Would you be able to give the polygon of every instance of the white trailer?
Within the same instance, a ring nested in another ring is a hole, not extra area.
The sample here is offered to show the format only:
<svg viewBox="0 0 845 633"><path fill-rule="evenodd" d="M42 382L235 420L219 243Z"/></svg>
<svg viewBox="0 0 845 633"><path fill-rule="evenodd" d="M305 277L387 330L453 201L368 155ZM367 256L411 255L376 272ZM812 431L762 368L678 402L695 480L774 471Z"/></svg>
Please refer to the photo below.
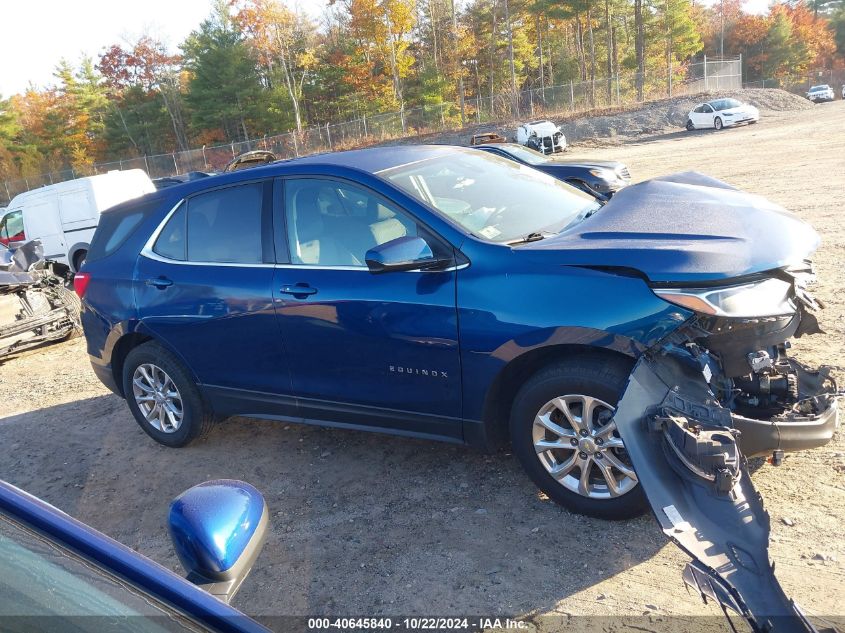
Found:
<svg viewBox="0 0 845 633"><path fill-rule="evenodd" d="M19 242L36 239L41 240L45 259L63 263L75 273L83 263L102 211L117 204L156 191L153 183L143 170L134 169L123 171L112 171L105 174L81 178L44 187L23 193L13 198L2 220L1 234L6 226L19 226L22 218L23 236L19 233L15 236Z"/></svg>

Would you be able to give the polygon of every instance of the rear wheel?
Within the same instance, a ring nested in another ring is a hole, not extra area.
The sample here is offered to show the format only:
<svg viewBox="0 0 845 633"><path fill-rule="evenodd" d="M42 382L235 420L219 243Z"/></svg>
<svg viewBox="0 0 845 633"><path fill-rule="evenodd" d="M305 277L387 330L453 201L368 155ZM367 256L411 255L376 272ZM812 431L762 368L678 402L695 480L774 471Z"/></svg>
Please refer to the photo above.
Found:
<svg viewBox="0 0 845 633"><path fill-rule="evenodd" d="M625 519L641 515L647 508L646 500L612 418L615 407L627 381L631 366L614 358L584 357L558 363L539 372L524 385L515 399L510 420L510 433L514 451L534 483L554 501L574 512L605 519Z"/></svg>
<svg viewBox="0 0 845 633"><path fill-rule="evenodd" d="M145 432L158 442L169 447L182 447L207 434L215 419L205 405L198 388L189 373L178 359L171 352L155 342L148 342L133 349L125 359L123 373L123 391L130 409L137 422Z"/></svg>
<svg viewBox="0 0 845 633"><path fill-rule="evenodd" d="M717 131L722 129L723 127L723 122L721 118L720 117L716 117L714 121L714 127Z"/></svg>
<svg viewBox="0 0 845 633"><path fill-rule="evenodd" d="M696 128L695 127L693 123L689 118L686 123L686 128L688 131L692 131Z"/></svg>

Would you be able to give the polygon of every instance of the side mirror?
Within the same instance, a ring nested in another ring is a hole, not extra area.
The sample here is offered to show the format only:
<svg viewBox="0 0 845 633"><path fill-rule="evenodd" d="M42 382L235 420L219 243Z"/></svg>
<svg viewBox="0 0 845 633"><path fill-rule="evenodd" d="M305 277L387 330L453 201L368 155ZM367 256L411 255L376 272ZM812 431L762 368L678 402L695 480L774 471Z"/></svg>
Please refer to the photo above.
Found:
<svg viewBox="0 0 845 633"><path fill-rule="evenodd" d="M394 271L420 270L430 270L445 265L449 260L435 258L432 249L425 240L419 237L406 236L395 239L375 247L366 252L365 261L371 273L378 273Z"/></svg>
<svg viewBox="0 0 845 633"><path fill-rule="evenodd" d="M236 593L251 569L260 551L266 536L269 512L263 497L259 491L249 484L234 480L214 480L192 487L174 499L171 505L168 520L170 535L180 562L188 573L188 580L228 603Z"/></svg>

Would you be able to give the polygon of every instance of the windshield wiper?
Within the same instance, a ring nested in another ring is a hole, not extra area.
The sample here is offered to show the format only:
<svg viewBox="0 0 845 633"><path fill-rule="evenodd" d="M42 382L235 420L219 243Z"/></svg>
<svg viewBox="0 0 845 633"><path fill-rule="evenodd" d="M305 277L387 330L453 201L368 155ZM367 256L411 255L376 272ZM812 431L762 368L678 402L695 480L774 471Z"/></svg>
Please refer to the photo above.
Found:
<svg viewBox="0 0 845 633"><path fill-rule="evenodd" d="M552 233L532 232L525 236L507 243L512 244L518 244L539 241L543 239L548 235L553 235Z"/></svg>

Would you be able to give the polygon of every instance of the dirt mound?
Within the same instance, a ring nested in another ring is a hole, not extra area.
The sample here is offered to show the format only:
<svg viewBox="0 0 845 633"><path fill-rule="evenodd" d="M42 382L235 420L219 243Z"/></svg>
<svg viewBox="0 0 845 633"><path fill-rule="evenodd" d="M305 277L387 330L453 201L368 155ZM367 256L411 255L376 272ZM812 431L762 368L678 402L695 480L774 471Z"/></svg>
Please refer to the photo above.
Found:
<svg viewBox="0 0 845 633"><path fill-rule="evenodd" d="M809 109L814 106L808 101L797 95L776 89L747 89L739 90L707 93L661 100L647 103L642 108L606 115L561 120L560 124L569 142L576 142L584 139L621 136L629 137L661 132L669 128L680 128L685 125L689 111L701 102L719 98L732 97L755 106L764 112L787 111Z"/></svg>
<svg viewBox="0 0 845 633"><path fill-rule="evenodd" d="M648 102L641 105L586 113L550 115L549 119L560 125L569 144L594 139L605 139L619 137L634 137L682 128L685 124L688 112L701 102L719 98L732 97L754 105L764 112L804 110L813 108L813 104L801 96L778 89L745 89L703 93ZM468 145L472 135L481 132L496 132L511 140L519 123L513 121L501 121L492 123L468 126L461 130L442 132L394 140L385 144L431 143L436 144Z"/></svg>

